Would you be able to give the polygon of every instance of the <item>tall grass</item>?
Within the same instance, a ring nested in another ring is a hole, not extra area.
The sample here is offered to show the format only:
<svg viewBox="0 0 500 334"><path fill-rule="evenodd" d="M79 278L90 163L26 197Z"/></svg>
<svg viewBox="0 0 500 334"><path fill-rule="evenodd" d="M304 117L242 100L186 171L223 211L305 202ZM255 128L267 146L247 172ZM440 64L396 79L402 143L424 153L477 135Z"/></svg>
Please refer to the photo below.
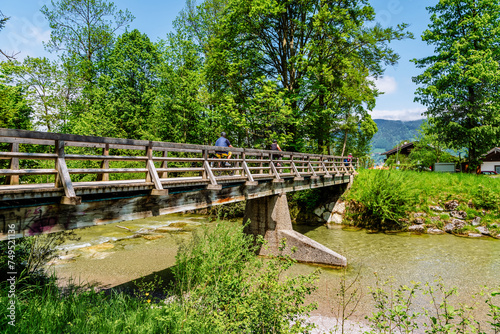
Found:
<svg viewBox="0 0 500 334"><path fill-rule="evenodd" d="M303 320L316 305L304 305L305 297L314 290L317 273L301 276L287 277L286 272L295 262L285 255L269 259L257 258L254 240L245 234L240 224L219 222L215 226L199 231L190 242L180 246L175 266L172 270L175 278L173 287L160 298L151 296L162 287L145 284L137 287L140 293L130 294L115 291L99 292L87 287L77 287L62 291L56 287L53 279L43 284L24 284L17 290L15 327L9 325L10 318L3 317L0 321L0 332L5 333L243 333L301 333L310 326ZM8 285L5 281L0 283L2 305L9 305Z"/></svg>
<svg viewBox="0 0 500 334"><path fill-rule="evenodd" d="M400 220L406 216L406 212L410 210L416 202L417 198L413 186L406 178L406 173L399 171L387 171L379 170L373 171L363 170L356 178L352 187L343 197L350 202L349 208L350 216L356 225L370 228L383 229L392 229L405 227Z"/></svg>

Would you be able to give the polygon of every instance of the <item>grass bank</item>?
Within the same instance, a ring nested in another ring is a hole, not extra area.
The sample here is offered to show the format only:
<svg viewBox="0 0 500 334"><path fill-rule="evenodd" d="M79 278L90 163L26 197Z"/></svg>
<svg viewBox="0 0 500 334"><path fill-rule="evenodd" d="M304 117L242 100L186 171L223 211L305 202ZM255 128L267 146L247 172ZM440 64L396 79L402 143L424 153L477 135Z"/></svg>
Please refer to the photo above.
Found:
<svg viewBox="0 0 500 334"><path fill-rule="evenodd" d="M487 227L495 235L500 234L500 178L493 178L483 175L476 175L460 173L455 174L390 170L361 170L359 175L355 179L352 188L342 197L349 202L347 220L352 224L363 227L383 230L404 229L413 223L416 217L415 213L420 213L425 225L442 228L454 218L445 208L450 201L456 201L458 205L453 211L462 211L466 213L464 221L470 223L474 218L479 217L480 223L472 228L467 224L459 232L475 229L479 226Z"/></svg>
<svg viewBox="0 0 500 334"><path fill-rule="evenodd" d="M196 232L191 241L180 245L175 265L172 269L173 281L166 284L158 280L137 282L133 291L95 291L90 287L72 287L62 290L57 287L54 277L48 277L43 281L34 278L43 275L38 271L30 273L28 269L18 276L13 289L7 279L0 282L1 291L0 298L2 305L15 305L12 311L8 310L12 317L2 317L0 321L0 332L5 333L236 333L302 333L310 327L305 320L315 304L304 304L305 297L315 290L317 273L287 277L287 271L295 262L285 255L265 260L256 255L253 237L244 234L241 224L221 222ZM33 255L20 251L27 248L24 243L33 244L33 239L18 239L13 262L23 263ZM3 256L2 261L6 262L8 258Z"/></svg>

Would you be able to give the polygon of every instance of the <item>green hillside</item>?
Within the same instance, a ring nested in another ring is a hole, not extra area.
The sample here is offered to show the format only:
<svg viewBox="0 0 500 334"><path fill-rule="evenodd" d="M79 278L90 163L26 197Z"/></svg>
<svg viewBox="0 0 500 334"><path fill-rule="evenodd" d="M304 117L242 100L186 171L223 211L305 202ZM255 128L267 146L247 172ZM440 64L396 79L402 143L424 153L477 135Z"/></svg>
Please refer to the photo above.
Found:
<svg viewBox="0 0 500 334"><path fill-rule="evenodd" d="M423 120L408 121L375 119L378 129L378 131L374 136L372 140L372 146L371 157L377 162L381 162L386 157L378 155L391 149L403 140L413 141L418 134L417 130L423 122Z"/></svg>

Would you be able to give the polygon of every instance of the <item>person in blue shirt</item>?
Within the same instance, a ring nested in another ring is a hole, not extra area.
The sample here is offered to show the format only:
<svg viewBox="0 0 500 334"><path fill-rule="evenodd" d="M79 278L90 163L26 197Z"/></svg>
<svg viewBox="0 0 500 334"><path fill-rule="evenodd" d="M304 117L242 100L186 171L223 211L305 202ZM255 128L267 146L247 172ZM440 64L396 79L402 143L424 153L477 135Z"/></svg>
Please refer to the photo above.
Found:
<svg viewBox="0 0 500 334"><path fill-rule="evenodd" d="M225 132L221 132L221 137L217 139L214 146L223 147L228 147L232 148L233 147L230 142L226 137L226 133ZM232 154L232 152L228 151L216 151L215 153L217 158L222 159L230 159ZM225 166L228 167L230 166L229 162L225 162Z"/></svg>

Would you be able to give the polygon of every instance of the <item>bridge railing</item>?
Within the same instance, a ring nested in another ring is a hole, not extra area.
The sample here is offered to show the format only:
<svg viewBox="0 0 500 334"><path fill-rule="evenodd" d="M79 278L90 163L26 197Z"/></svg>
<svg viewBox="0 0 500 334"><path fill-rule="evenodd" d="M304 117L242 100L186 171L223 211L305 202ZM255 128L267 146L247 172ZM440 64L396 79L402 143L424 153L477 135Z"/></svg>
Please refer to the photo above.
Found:
<svg viewBox="0 0 500 334"><path fill-rule="evenodd" d="M0 169L0 177L5 177L5 185L0 185L0 191L22 191L28 189L63 189L65 194L62 200L63 204L77 204L82 199L76 194L98 192L107 187L113 187L125 183L131 186L150 188L152 195L167 195L170 187L193 185L202 185L215 190L221 189L224 183L244 182L248 186L257 185L259 180L270 180L280 182L287 178L298 180L308 177L314 179L353 174L358 160L345 157L280 151L262 150L242 148L227 148L199 145L77 135L6 129L0 128L0 160L8 161ZM232 151L232 159L220 159L216 157L215 152Z"/></svg>

